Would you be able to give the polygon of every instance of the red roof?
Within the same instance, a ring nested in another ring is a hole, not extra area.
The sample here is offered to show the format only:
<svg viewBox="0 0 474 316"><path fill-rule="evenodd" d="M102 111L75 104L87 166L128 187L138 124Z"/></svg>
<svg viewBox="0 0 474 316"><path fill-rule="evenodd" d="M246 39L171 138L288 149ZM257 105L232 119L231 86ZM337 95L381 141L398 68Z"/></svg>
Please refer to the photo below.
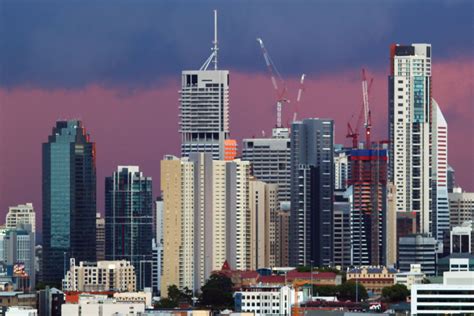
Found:
<svg viewBox="0 0 474 316"><path fill-rule="evenodd" d="M295 279L311 279L311 273L309 272L299 272L296 270L292 270L287 273L287 278L290 282L291 281ZM315 279L335 279L336 277L336 273L332 272L313 272L312 274L312 278Z"/></svg>
<svg viewBox="0 0 474 316"><path fill-rule="evenodd" d="M257 278L259 276L258 272L254 271L240 271L240 277L243 279Z"/></svg>
<svg viewBox="0 0 474 316"><path fill-rule="evenodd" d="M285 282L285 276L276 275L273 275L269 276L261 276L258 278L258 282L265 283L269 283L284 284Z"/></svg>

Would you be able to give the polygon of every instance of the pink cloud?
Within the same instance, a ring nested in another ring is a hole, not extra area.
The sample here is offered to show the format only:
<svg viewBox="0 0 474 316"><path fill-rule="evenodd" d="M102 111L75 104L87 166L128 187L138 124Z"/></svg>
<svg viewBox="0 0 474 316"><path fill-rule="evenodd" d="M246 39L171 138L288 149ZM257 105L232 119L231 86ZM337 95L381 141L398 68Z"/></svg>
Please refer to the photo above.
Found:
<svg viewBox="0 0 474 316"><path fill-rule="evenodd" d="M56 120L76 118L83 120L97 146L97 170L98 210L103 210L104 177L109 176L119 164L135 164L154 179L155 194L159 194L159 162L164 154L178 154L180 139L178 132L178 83L174 78L166 84L141 90L124 91L93 85L81 90L44 90L24 88L0 91L0 217L4 216L9 205L31 201L35 203L36 210L41 210L41 144L46 141ZM434 65L433 94L442 107L449 124L449 160L457 172L457 181L467 190L474 190L474 181L471 176L474 157L473 98L472 59L438 63ZM308 75L298 117L322 117L336 119L336 142L348 144L349 140L345 139L347 121L358 115L361 102L360 69L317 78ZM264 129L268 134L275 123L274 95L269 78L264 75L233 72L231 79L231 137L238 138L260 136ZM385 139L387 134L387 72L371 73L374 78L373 93L371 99L374 127L374 139ZM295 100L299 78L288 78L289 98ZM284 122L289 121L293 117L294 103L290 103L284 111Z"/></svg>

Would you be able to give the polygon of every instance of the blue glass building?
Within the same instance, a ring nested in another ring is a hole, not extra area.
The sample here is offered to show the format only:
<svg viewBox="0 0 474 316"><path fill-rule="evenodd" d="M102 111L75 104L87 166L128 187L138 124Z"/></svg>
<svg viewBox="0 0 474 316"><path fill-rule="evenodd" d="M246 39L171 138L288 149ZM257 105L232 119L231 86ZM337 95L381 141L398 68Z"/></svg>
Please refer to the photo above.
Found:
<svg viewBox="0 0 474 316"><path fill-rule="evenodd" d="M43 143L42 151L43 157L43 173L42 177L43 201L43 235L44 244L43 267L43 280L46 284L59 286L63 277L69 258L73 257L78 261L95 261L96 257L95 219L96 215L96 179L95 144L90 139L81 121L73 120L69 121L58 121L52 131L47 143Z"/></svg>
<svg viewBox="0 0 474 316"><path fill-rule="evenodd" d="M134 265L137 276L137 288L142 289L145 287L151 287L151 281L153 225L153 214L152 181L151 177L146 177L139 170L139 166L119 166L117 170L112 177L107 177L105 181L105 207L106 237L106 260L125 260L129 261Z"/></svg>

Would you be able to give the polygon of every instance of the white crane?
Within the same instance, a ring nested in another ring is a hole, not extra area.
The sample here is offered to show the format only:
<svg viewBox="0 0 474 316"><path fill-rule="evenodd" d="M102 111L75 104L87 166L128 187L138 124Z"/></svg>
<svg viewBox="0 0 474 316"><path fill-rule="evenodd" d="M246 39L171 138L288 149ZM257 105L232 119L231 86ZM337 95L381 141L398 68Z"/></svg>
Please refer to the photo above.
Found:
<svg viewBox="0 0 474 316"><path fill-rule="evenodd" d="M293 116L293 122L296 121L297 117L298 109L299 111L299 106L302 94L304 90L304 86L305 74L302 74L300 81L299 89L297 95L295 110L295 112Z"/></svg>

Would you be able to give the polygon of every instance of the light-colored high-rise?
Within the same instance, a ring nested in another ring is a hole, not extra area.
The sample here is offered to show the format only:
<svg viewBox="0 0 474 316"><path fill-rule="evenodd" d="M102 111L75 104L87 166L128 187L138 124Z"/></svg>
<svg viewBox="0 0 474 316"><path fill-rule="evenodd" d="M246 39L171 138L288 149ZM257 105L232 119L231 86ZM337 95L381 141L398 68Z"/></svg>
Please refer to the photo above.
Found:
<svg viewBox="0 0 474 316"><path fill-rule="evenodd" d="M249 182L249 197L250 221L251 265L251 270L268 267L276 267L277 247L278 240L276 234L278 222L278 184L268 184L255 178L251 178Z"/></svg>
<svg viewBox="0 0 474 316"><path fill-rule="evenodd" d="M81 262L77 266L74 258L70 258L70 267L63 279L63 291L121 291L123 292L136 290L136 278L134 266L128 261L123 260L115 261Z"/></svg>
<svg viewBox="0 0 474 316"><path fill-rule="evenodd" d="M161 185L163 201L163 270L161 284L161 291L166 296L167 287L174 284L181 288L187 287L198 292L214 270L219 270L227 259L233 269L247 270L252 268L252 249L250 240L252 235L251 222L252 218L250 188L250 163L239 159L228 161L212 159L211 153L191 153L189 157L179 158L172 156L165 156L161 163ZM264 192L276 199L276 186ZM276 200L274 200L270 205L275 208ZM265 230L266 226L262 224L259 229Z"/></svg>
<svg viewBox="0 0 474 316"><path fill-rule="evenodd" d="M30 224L32 228L32 232L35 233L36 222L34 209L32 203L27 203L25 204L20 204L16 206L11 206L6 216L6 228L16 228L20 224Z"/></svg>
<svg viewBox="0 0 474 316"><path fill-rule="evenodd" d="M212 153L213 159L219 159L224 160L225 154L225 141L229 136L229 70L218 70L217 63L218 59L217 22L217 14L214 10L214 38L212 52L208 59L204 63L199 70L187 70L182 72L181 80L180 101L180 130L182 140L181 147L181 157L187 157L192 152L203 152ZM214 69L207 69L212 62Z"/></svg>
<svg viewBox="0 0 474 316"><path fill-rule="evenodd" d="M101 261L105 260L105 218L100 215L99 211L96 215L96 255L97 261Z"/></svg>
<svg viewBox="0 0 474 316"><path fill-rule="evenodd" d="M257 179L266 183L278 185L278 209L275 226L275 238L273 242L275 246L272 251L276 252L274 265L279 266L288 266L288 219L289 207L284 208L290 203L290 146L289 129L285 128L275 128L271 138L255 138L243 139L242 159L251 162L252 173Z"/></svg>
<svg viewBox="0 0 474 316"><path fill-rule="evenodd" d="M433 108L432 143L433 154L432 159L433 169L432 167L433 187L432 191L433 195L433 235L441 244L443 241L443 237L450 229L450 215L449 208L448 185L448 177L447 173L448 167L448 125L444 117L440 107L436 101L432 98Z"/></svg>
<svg viewBox="0 0 474 316"><path fill-rule="evenodd" d="M390 166L389 175L396 188L396 204L398 212L415 212L417 216L417 231L428 234L432 234L431 170L432 164L431 131L433 108L431 100L431 44L414 44L410 45L391 45L391 72L389 78L389 127L390 149Z"/></svg>
<svg viewBox="0 0 474 316"><path fill-rule="evenodd" d="M449 193L450 213L450 224L451 228L462 225L465 221L470 221L474 222L474 192L463 192L461 187L456 187L453 189L453 193Z"/></svg>
<svg viewBox="0 0 474 316"><path fill-rule="evenodd" d="M335 145L334 156L334 175L335 181L334 179L335 190L344 190L348 187L347 182L349 178L350 172L350 162L348 152L349 150L341 145Z"/></svg>
<svg viewBox="0 0 474 316"><path fill-rule="evenodd" d="M175 285L181 288L187 287L194 290L194 196L195 189L194 174L194 164L186 159L180 159L173 156L166 156L161 162L161 188L164 205L163 210L163 272L161 282L161 293L163 297L167 296L168 286Z"/></svg>

